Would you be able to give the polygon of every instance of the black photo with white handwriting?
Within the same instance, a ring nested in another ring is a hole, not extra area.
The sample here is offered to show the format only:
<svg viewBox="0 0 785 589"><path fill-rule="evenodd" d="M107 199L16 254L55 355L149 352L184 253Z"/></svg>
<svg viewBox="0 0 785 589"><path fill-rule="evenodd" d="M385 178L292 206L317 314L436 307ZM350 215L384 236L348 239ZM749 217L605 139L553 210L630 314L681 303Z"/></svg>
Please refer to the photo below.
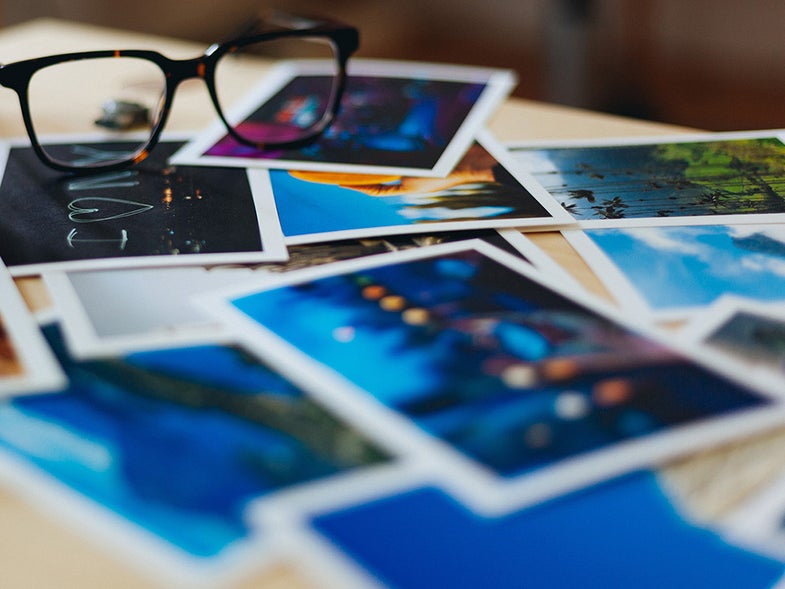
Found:
<svg viewBox="0 0 785 589"><path fill-rule="evenodd" d="M262 251L263 245L252 189L246 171L241 169L177 166L167 165L168 157L181 146L181 142L162 142L147 161L132 168L89 175L67 175L47 169L40 164L29 147L11 147L0 187L0 198L5 214L0 215L0 257L11 267L81 260ZM87 158L99 158L108 151L124 150L123 142L103 143L65 144L60 148L80 151Z"/></svg>

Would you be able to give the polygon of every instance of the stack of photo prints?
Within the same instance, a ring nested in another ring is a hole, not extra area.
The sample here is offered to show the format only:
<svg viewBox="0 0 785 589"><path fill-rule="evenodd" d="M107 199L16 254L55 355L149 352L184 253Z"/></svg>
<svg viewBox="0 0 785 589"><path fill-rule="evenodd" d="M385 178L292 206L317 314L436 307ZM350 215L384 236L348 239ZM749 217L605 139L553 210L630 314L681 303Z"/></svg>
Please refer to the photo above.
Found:
<svg viewBox="0 0 785 589"><path fill-rule="evenodd" d="M765 473L750 474L744 453L717 476L689 468L692 457L775 437L785 411L785 133L774 131L581 142L500 144L483 126L516 83L508 70L358 60L352 63L341 115L315 143L299 149L259 152L231 140L219 124L191 136L166 136L147 161L126 170L90 175L65 175L42 167L26 140L3 143L0 232L3 343L0 412L0 480L15 494L162 586L229 586L283 564L292 565L315 587L771 587L785 572L785 458L781 448L769 452ZM559 232L598 277L610 298L593 293L527 238L527 232ZM128 136L97 134L51 140L89 159L127 148ZM281 87L264 87L239 105L235 120L251 120L267 96L285 96L299 63L285 61L273 77ZM31 313L15 286L28 276L41 276L51 302Z"/></svg>

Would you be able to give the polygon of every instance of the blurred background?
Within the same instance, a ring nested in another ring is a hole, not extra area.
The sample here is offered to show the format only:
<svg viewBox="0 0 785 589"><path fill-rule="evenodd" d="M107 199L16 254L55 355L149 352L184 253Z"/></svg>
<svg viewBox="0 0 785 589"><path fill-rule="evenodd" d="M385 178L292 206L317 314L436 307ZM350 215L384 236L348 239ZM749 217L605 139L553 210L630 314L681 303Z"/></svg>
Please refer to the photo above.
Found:
<svg viewBox="0 0 785 589"><path fill-rule="evenodd" d="M363 37L359 56L457 63L513 68L521 77L516 96L717 131L785 127L785 44L780 40L785 24L785 2L777 0L511 0L277 0L274 5L264 0L137 0L125 3L90 0L9 0L0 3L0 25L8 26L34 18L53 17L207 42L221 38L249 16L268 6L295 13L327 15L358 26Z"/></svg>

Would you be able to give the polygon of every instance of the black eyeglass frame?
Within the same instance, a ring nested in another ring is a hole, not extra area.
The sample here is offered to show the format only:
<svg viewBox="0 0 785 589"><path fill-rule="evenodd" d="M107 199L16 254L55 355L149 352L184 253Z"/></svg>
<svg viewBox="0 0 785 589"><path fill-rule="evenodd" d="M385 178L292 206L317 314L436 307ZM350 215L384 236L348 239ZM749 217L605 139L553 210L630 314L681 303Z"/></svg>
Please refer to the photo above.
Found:
<svg viewBox="0 0 785 589"><path fill-rule="evenodd" d="M241 143L261 150L273 148L297 148L308 144L325 131L337 115L346 83L348 59L359 47L359 34L356 28L332 21L308 21L308 28L280 28L243 36L224 42L212 44L199 57L175 61L153 50L101 50L54 55L0 65L0 85L15 91L18 96L23 119L33 149L39 158L50 167L60 171L73 172L105 171L125 168L144 160L157 143L168 118L176 89L185 80L199 78L204 80L214 108L231 136ZM103 164L72 166L51 158L40 144L32 120L28 98L29 83L33 75L41 69L62 63L80 60L127 57L142 59L155 63L163 72L165 79L165 90L163 103L152 126L149 139L133 156L125 160ZM235 52L248 45L287 38L308 39L324 39L334 47L337 64L336 78L329 104L322 118L311 127L307 135L292 141L258 143L250 141L237 133L223 113L215 84L216 65L222 57Z"/></svg>

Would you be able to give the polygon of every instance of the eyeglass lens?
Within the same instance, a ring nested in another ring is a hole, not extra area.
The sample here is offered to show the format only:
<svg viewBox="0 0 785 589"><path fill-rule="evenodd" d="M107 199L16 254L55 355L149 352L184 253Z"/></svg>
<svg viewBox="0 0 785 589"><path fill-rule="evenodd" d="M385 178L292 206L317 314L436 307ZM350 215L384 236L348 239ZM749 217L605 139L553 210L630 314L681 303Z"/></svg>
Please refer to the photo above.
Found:
<svg viewBox="0 0 785 589"><path fill-rule="evenodd" d="M40 69L31 78L28 90L28 101L31 120L36 134L49 133L90 134L100 129L98 125L109 126L116 124L139 132L137 146L130 150L93 152L85 153L78 148L54 147L42 143L42 148L49 158L63 165L78 167L105 165L133 159L147 144L154 125L161 113L166 85L165 75L158 65L151 61L132 57L112 57L63 62ZM73 109L74 104L84 105L78 112ZM128 109L129 113L117 112L122 108ZM134 121L128 121L127 116L134 116Z"/></svg>
<svg viewBox="0 0 785 589"><path fill-rule="evenodd" d="M215 79L216 92L220 110L224 113L232 113L233 98L243 96L257 96L264 105L251 114L229 122L234 131L246 141L255 144L293 142L309 137L329 120L337 91L338 63L334 47L328 39L317 37L272 40L243 46L235 52L225 56L216 64ZM272 95L264 90L274 88L264 77L270 62L259 58L278 59L320 59L319 75L299 77Z"/></svg>

